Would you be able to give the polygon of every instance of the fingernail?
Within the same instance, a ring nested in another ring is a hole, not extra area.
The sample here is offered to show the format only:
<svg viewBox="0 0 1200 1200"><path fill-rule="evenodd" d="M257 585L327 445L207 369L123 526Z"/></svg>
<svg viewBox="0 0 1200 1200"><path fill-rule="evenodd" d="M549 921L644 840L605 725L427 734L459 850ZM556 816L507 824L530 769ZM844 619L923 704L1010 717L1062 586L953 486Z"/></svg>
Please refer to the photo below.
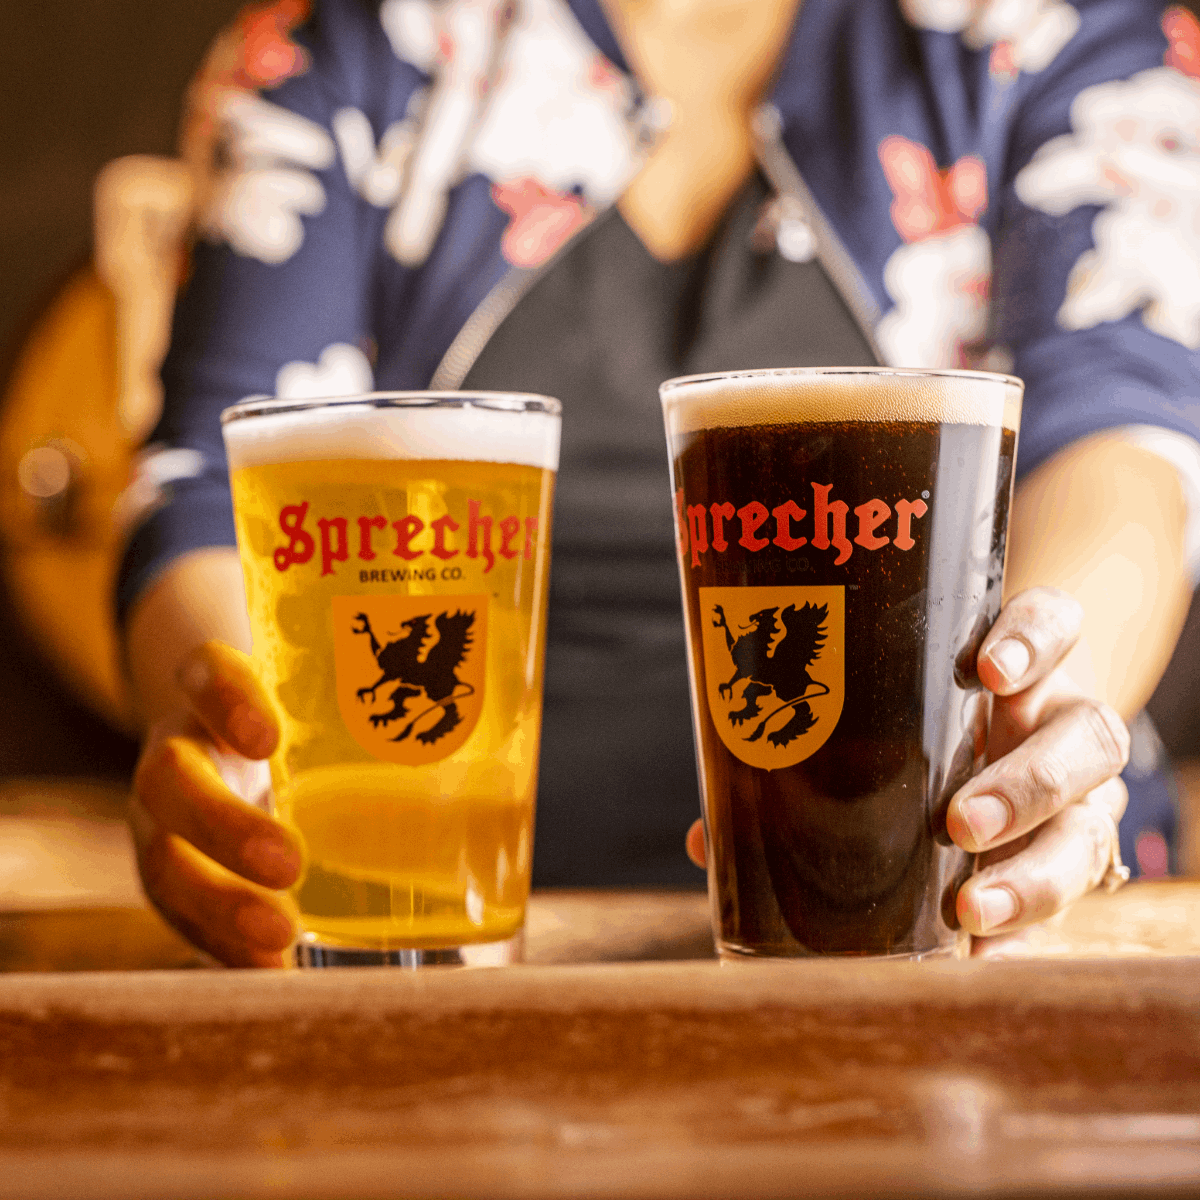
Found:
<svg viewBox="0 0 1200 1200"><path fill-rule="evenodd" d="M235 928L247 940L265 949L280 950L293 941L294 933L292 922L275 910L260 904L248 903L237 909L234 920Z"/></svg>
<svg viewBox="0 0 1200 1200"><path fill-rule="evenodd" d="M989 650L989 657L1007 683L1014 684L1028 671L1032 661L1029 649L1021 640L1007 637Z"/></svg>
<svg viewBox="0 0 1200 1200"><path fill-rule="evenodd" d="M1006 888L993 887L978 891L974 897L978 909L980 929L984 933L1011 920L1017 915L1018 907L1015 896Z"/></svg>
<svg viewBox="0 0 1200 1200"><path fill-rule="evenodd" d="M176 683L187 696L193 697L201 693L210 686L213 676L210 664L205 656L197 651L189 655L181 665L176 676Z"/></svg>
<svg viewBox="0 0 1200 1200"><path fill-rule="evenodd" d="M242 849L242 858L245 865L253 874L255 879L265 886L286 887L294 883L301 869L301 859L295 849L272 838L256 838L246 843Z"/></svg>
<svg viewBox="0 0 1200 1200"><path fill-rule="evenodd" d="M227 717L228 732L241 750L253 759L267 758L275 748L276 734L272 725L255 709L248 704L237 705Z"/></svg>
<svg viewBox="0 0 1200 1200"><path fill-rule="evenodd" d="M963 802L960 810L962 818L969 830L976 847L983 848L1007 828L1010 821L1010 811L1008 805L998 797L986 794L970 797Z"/></svg>

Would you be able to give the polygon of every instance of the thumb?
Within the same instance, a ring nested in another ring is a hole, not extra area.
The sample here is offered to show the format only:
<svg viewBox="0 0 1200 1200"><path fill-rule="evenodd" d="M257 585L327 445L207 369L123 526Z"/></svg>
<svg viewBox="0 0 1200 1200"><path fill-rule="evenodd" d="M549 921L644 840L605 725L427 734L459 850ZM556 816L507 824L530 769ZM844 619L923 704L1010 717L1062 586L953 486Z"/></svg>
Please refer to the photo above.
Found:
<svg viewBox="0 0 1200 1200"><path fill-rule="evenodd" d="M267 758L275 750L279 736L278 721L272 704L258 678L251 659L239 650L218 641L209 641L190 652L181 665L176 680L197 718L216 743L254 760Z"/></svg>

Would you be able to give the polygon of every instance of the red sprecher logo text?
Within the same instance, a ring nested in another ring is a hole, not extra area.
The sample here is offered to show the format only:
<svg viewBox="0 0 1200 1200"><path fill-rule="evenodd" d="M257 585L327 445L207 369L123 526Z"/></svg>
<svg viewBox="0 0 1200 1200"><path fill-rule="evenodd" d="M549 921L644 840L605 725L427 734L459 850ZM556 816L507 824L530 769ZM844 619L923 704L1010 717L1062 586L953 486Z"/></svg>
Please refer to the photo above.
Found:
<svg viewBox="0 0 1200 1200"><path fill-rule="evenodd" d="M537 540L538 518L509 515L499 519L483 514L480 501L468 500L465 547L454 544L463 524L447 513L427 523L413 513L389 523L383 515L359 515L353 527L347 517L320 518L306 526L310 510L308 501L281 507L278 526L289 541L273 551L274 566L281 572L315 558L318 541L322 576L336 574L336 564L349 561L352 543L357 561L369 562L388 556L411 562L427 554L447 562L462 553L468 558L484 560L483 574L488 574L498 559L532 559Z"/></svg>
<svg viewBox="0 0 1200 1200"><path fill-rule="evenodd" d="M759 552L772 545L791 552L809 544L818 550L835 551L834 566L848 561L855 545L874 552L889 544L904 552L915 547L914 520L925 517L929 509L925 499L900 499L892 506L879 499L871 499L852 509L856 523L853 538L849 538L851 510L845 501L830 499L833 484L812 484L813 499L811 516L791 498L770 509L757 500L735 508L734 503L687 504L682 487L676 491L676 525L681 555L690 554L690 566L699 567L706 552L725 553L732 542L751 552Z"/></svg>

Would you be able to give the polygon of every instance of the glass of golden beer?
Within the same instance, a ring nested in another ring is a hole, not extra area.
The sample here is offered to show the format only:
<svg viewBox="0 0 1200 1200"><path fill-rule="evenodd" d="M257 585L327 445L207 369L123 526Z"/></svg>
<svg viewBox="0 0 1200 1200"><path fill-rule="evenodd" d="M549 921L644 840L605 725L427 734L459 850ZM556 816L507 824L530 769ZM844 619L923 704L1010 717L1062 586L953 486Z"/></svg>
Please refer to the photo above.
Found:
<svg viewBox="0 0 1200 1200"><path fill-rule="evenodd" d="M500 964L518 959L530 880L540 728L552 495L559 448L560 405L551 398L515 394L389 393L310 401L252 400L225 410L222 420L256 664L276 701L282 737L271 763L273 812L303 835L307 868L294 890L302 926L296 961L305 966L357 965Z"/></svg>
<svg viewBox="0 0 1200 1200"><path fill-rule="evenodd" d="M961 949L954 900L973 863L946 835L946 811L953 793L982 766L991 699L974 672L977 649L1000 608L1022 389L1019 379L984 373L853 368L745 372L670 380L661 388L670 457L715 941L723 959L833 955L924 957Z"/></svg>

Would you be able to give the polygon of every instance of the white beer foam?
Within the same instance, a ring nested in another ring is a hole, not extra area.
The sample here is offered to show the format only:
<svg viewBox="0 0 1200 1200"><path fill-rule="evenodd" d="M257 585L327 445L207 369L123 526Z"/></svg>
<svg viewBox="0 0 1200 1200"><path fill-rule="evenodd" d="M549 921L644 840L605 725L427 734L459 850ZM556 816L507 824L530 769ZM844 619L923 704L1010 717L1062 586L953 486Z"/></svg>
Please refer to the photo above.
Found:
<svg viewBox="0 0 1200 1200"><path fill-rule="evenodd" d="M1019 422L1023 384L1013 377L975 372L925 372L879 369L815 369L747 372L667 381L660 390L670 436L714 428L804 423L895 421L1000 426L1016 431Z"/></svg>
<svg viewBox="0 0 1200 1200"><path fill-rule="evenodd" d="M346 459L487 461L558 470L560 421L558 414L480 407L379 407L351 402L265 413L224 421L223 432L230 470L279 463Z"/></svg>

